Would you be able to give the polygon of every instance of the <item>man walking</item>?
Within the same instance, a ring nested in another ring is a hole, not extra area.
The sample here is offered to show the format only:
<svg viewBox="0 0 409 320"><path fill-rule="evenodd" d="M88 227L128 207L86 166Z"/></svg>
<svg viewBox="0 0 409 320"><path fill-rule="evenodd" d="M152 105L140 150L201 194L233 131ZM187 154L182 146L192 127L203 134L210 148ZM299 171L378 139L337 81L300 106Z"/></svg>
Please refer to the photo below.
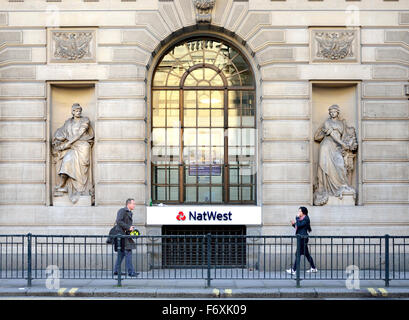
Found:
<svg viewBox="0 0 409 320"><path fill-rule="evenodd" d="M308 209L305 207L300 207L296 219L296 221L292 220L291 221L292 226L296 229L296 236L298 233L301 237L300 242L300 256L304 255L310 264L311 268L306 272L316 272L318 271L315 266L313 259L310 254L307 246L308 240L308 232L311 232L310 221L308 214ZM288 269L286 272L291 274L295 274L297 269L297 259L295 259L294 265L292 269ZM297 256L297 251L296 256Z"/></svg>
<svg viewBox="0 0 409 320"><path fill-rule="evenodd" d="M114 270L114 275L118 275L122 261L125 258L127 274L131 277L135 277L138 275L135 271L132 262L132 249L137 248L132 238L122 238L121 241L121 247L118 253L117 259ZM127 235L135 229L132 225L132 211L135 207L135 203L134 199L127 199L125 207L120 209L117 214L116 223L121 231L121 235Z"/></svg>

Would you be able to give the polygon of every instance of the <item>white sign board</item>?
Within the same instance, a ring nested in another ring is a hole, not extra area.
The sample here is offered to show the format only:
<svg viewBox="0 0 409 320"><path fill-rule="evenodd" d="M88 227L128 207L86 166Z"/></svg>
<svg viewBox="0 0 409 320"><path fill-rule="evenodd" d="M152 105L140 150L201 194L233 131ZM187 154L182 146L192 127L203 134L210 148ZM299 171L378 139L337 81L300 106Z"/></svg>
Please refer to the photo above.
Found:
<svg viewBox="0 0 409 320"><path fill-rule="evenodd" d="M147 225L228 225L261 225L261 207L257 206L151 206L147 208Z"/></svg>

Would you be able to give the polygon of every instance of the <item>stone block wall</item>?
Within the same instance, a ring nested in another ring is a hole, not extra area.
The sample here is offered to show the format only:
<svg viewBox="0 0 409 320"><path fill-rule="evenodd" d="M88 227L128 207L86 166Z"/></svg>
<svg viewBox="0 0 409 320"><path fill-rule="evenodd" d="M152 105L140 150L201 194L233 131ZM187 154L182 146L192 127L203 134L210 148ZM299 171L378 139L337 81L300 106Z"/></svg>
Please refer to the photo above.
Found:
<svg viewBox="0 0 409 320"><path fill-rule="evenodd" d="M8 232L22 221L11 217L13 211L22 204L49 218L54 214L50 202L50 114L52 107L49 97L50 85L62 82L95 83L96 100L94 162L95 206L77 211L69 209L68 213L74 220L79 214L93 216L100 211L104 227L108 227L110 218L129 196L136 199L135 221L143 227L145 223L145 207L150 197L150 83L154 66L169 40L186 32L208 34L218 33L237 44L252 64L257 82L258 156L258 205L263 206L263 233L287 232L287 222L299 205L312 205L313 181L313 122L312 87L313 82L355 82L358 94L357 111L359 148L356 166L359 173L358 207L331 208L332 215L351 213L346 225L363 226L354 220L357 216L364 221L371 221L372 210L385 212L385 217L380 216L376 226L381 234L391 226L398 234L409 225L409 110L407 91L409 68L409 15L406 1L363 0L351 2L343 0L324 1L217 0L212 15L211 28L196 25L196 12L191 0L158 1L144 0L135 1L105 0L94 2L79 0L52 2L44 0L16 1L0 0L0 232ZM95 61L52 62L51 30L95 30ZM353 30L356 34L352 57L347 61L323 61L315 56L313 30ZM325 234L331 224L325 217L326 208L311 207L316 214L315 220ZM47 219L31 224L37 228L47 227ZM67 226L64 219L55 225ZM84 224L94 225L94 217ZM286 216L276 215L280 211L286 212Z"/></svg>

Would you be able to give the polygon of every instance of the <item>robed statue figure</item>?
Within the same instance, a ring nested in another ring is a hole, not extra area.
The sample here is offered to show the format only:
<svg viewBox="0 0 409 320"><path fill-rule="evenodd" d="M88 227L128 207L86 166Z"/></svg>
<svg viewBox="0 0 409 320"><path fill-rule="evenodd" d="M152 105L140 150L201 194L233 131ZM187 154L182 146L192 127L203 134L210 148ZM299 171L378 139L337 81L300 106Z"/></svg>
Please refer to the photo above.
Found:
<svg viewBox="0 0 409 320"><path fill-rule="evenodd" d="M94 138L94 133L88 117L82 116L82 108L79 103L72 104L72 117L65 121L64 125L56 130L52 143L52 149L56 164L56 172L59 178L59 182L54 191L54 196L61 196L67 192L70 200L74 204L78 201L80 196L93 196L94 191L93 187L91 162L91 150Z"/></svg>
<svg viewBox="0 0 409 320"><path fill-rule="evenodd" d="M317 171L317 180L314 189L314 205L323 205L327 203L330 196L336 197L342 199L343 195L347 194L352 195L355 199L355 189L351 186L351 182L353 167L353 163L358 145L357 142L355 130L353 127L348 127L346 121L339 118L340 110L339 105L333 105L328 108L329 116L327 119L317 130L314 137L315 141L320 143Z"/></svg>

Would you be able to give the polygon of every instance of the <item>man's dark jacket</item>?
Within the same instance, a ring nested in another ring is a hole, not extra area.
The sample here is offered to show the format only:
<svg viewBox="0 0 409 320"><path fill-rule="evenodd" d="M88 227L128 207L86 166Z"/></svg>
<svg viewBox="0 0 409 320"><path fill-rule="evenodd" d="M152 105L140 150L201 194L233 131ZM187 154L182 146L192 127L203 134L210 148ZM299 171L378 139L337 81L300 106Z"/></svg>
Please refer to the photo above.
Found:
<svg viewBox="0 0 409 320"><path fill-rule="evenodd" d="M296 234L299 234L304 236L308 236L308 232L311 232L310 221L309 217L306 215L302 220L298 217L297 216L295 224L291 225L295 228L296 228Z"/></svg>
<svg viewBox="0 0 409 320"><path fill-rule="evenodd" d="M119 226L118 231L119 231L121 235L129 235L129 230L132 225L133 220L132 219L132 213L127 207L123 207L125 208L122 208L118 211L116 221L116 225ZM130 250L136 248L136 246L132 238L125 238L121 243L122 249Z"/></svg>

